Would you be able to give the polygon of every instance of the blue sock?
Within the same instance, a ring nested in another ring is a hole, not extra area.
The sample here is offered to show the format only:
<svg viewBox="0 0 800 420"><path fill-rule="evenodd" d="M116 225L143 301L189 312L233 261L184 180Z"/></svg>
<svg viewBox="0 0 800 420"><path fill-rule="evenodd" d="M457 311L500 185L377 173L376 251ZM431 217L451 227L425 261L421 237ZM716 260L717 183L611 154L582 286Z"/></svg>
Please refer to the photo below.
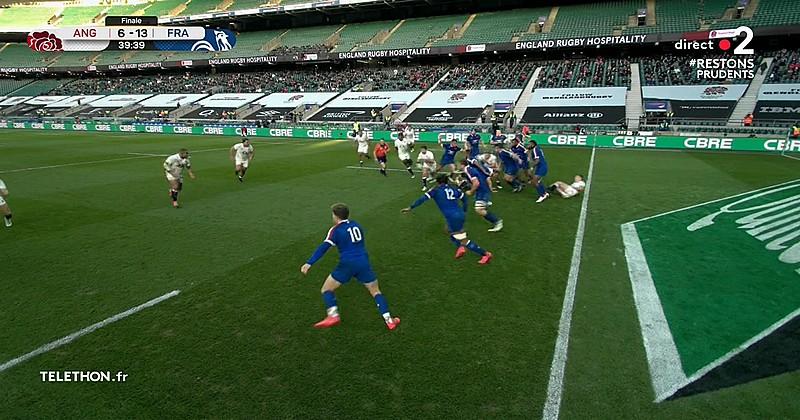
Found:
<svg viewBox="0 0 800 420"><path fill-rule="evenodd" d="M488 212L487 213L484 217L484 219L493 224L496 224L499 220L497 216L492 213Z"/></svg>
<svg viewBox="0 0 800 420"><path fill-rule="evenodd" d="M389 316L389 308L388 303L385 297L381 294L376 294L374 298L376 304L380 315L386 317L384 316Z"/></svg>
<svg viewBox="0 0 800 420"><path fill-rule="evenodd" d="M486 251L472 241L469 241L466 246L466 248L475 253L483 257L486 253Z"/></svg>
<svg viewBox="0 0 800 420"><path fill-rule="evenodd" d="M516 188L520 186L520 183L518 179L516 178L511 182L512 187Z"/></svg>
<svg viewBox="0 0 800 420"><path fill-rule="evenodd" d="M460 242L457 238L456 240L451 234L450 238L451 242L457 247L461 247L462 246L461 241Z"/></svg>
<svg viewBox="0 0 800 420"><path fill-rule="evenodd" d="M338 308L336 299L335 295L333 291L326 291L321 294L325 303L328 316L338 316Z"/></svg>
<svg viewBox="0 0 800 420"><path fill-rule="evenodd" d="M546 191L543 183L541 182L540 181L537 185L537 190L538 194L540 197L545 195L546 193Z"/></svg>

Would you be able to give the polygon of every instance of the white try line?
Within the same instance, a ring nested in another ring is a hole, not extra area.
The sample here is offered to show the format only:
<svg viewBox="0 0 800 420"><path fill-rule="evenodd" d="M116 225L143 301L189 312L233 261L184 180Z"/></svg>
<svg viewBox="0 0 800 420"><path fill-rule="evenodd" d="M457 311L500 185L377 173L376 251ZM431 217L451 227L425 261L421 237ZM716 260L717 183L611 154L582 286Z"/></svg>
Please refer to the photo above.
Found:
<svg viewBox="0 0 800 420"><path fill-rule="evenodd" d="M621 230L632 289L650 373L652 386L658 403L675 392L673 385L680 383L686 383L687 378L684 372L681 360L670 329L641 244L634 223L626 223L621 226Z"/></svg>
<svg viewBox="0 0 800 420"><path fill-rule="evenodd" d="M596 149L593 147L591 156L576 234L560 320L558 334L551 366L547 394L542 416L543 420L558 420L561 405L572 317L583 246L590 190L592 181Z"/></svg>
<svg viewBox="0 0 800 420"><path fill-rule="evenodd" d="M642 218L627 222L628 223L633 224L674 213L709 204L754 193L772 188L790 184L800 181L800 178L780 183L745 192L708 201L665 212Z"/></svg>
<svg viewBox="0 0 800 420"><path fill-rule="evenodd" d="M142 310L162 302L179 294L181 290L175 290L168 293L120 313L54 341L44 345L28 353L11 360L0 365L0 372L7 370L32 358L50 351L65 345L83 336L93 332L105 326L125 318Z"/></svg>

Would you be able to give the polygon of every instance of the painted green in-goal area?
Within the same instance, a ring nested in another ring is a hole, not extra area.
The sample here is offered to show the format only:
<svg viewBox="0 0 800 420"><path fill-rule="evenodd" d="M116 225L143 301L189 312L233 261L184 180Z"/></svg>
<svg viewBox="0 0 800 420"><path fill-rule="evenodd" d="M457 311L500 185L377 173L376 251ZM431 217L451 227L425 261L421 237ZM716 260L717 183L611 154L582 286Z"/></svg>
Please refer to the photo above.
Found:
<svg viewBox="0 0 800 420"><path fill-rule="evenodd" d="M663 214L626 224L622 227L632 284L657 398L662 399L735 385L753 379L796 369L796 362L785 354L798 343L789 337L795 332L800 296L800 182L794 181Z"/></svg>

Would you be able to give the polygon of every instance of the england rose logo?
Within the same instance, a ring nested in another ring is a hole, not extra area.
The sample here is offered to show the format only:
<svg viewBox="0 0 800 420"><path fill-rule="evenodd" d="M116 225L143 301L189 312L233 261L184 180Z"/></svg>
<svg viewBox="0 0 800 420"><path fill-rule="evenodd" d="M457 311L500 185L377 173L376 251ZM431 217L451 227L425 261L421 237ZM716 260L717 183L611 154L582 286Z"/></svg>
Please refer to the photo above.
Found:
<svg viewBox="0 0 800 420"><path fill-rule="evenodd" d="M46 31L39 32L32 32L27 37L28 46L35 51L48 52L63 51L63 47L61 39Z"/></svg>

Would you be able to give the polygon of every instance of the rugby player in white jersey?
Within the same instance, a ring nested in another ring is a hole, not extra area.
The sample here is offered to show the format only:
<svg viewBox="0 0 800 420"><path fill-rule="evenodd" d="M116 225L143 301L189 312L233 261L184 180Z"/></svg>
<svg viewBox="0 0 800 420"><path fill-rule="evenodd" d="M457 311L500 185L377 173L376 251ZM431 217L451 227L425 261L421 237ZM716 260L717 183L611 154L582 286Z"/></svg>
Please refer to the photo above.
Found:
<svg viewBox="0 0 800 420"><path fill-rule="evenodd" d="M357 151L359 158L359 163L362 167L364 163L364 159L371 159L369 152L369 139L367 135L363 130L359 129L358 131L354 131L353 134L355 142L357 145Z"/></svg>
<svg viewBox="0 0 800 420"><path fill-rule="evenodd" d="M416 141L415 133L413 128L409 125L407 124L404 129L403 131L403 135L405 140L410 142L412 146L412 152L413 150L413 146Z"/></svg>
<svg viewBox="0 0 800 420"><path fill-rule="evenodd" d="M549 187L549 192L557 192L564 198L571 198L577 195L585 189L586 185L583 175L576 175L574 178L573 183L569 184L561 181L557 181Z"/></svg>
<svg viewBox="0 0 800 420"><path fill-rule="evenodd" d="M231 147L230 152L230 158L235 164L235 174L240 182L242 182L250 163L253 159L255 154L254 148L250 141L247 137L243 137L241 142Z"/></svg>
<svg viewBox="0 0 800 420"><path fill-rule="evenodd" d="M406 139L403 133L398 133L398 137L394 143L396 150L397 148L398 157L401 161L411 176L412 179L415 178L412 168L413 162L411 158L411 149L414 143L410 140Z"/></svg>
<svg viewBox="0 0 800 420"><path fill-rule="evenodd" d="M168 157L165 161L163 165L165 172L166 178L169 184L170 188L169 194L172 200L172 204L174 208L179 208L178 199L179 192L182 190L183 180L183 171L185 168L191 179L195 179L196 178L191 169L191 163L189 159L189 152L186 148L178 150L179 152Z"/></svg>
<svg viewBox="0 0 800 420"><path fill-rule="evenodd" d="M4 217L5 226L8 228L12 227L12 213L10 208L6 200L9 193L6 185L0 178L0 210Z"/></svg>
<svg viewBox="0 0 800 420"><path fill-rule="evenodd" d="M428 182L432 180L436 169L437 163L433 152L428 150L427 146L422 146L417 158L417 163L422 167L422 191L427 191L428 187Z"/></svg>
<svg viewBox="0 0 800 420"><path fill-rule="evenodd" d="M496 155L489 153L484 153L477 156L478 161L482 162L485 166L491 170L490 180L491 179L492 192L497 192L498 189L502 189L502 185L500 185L501 178L499 169L500 169L498 160Z"/></svg>

